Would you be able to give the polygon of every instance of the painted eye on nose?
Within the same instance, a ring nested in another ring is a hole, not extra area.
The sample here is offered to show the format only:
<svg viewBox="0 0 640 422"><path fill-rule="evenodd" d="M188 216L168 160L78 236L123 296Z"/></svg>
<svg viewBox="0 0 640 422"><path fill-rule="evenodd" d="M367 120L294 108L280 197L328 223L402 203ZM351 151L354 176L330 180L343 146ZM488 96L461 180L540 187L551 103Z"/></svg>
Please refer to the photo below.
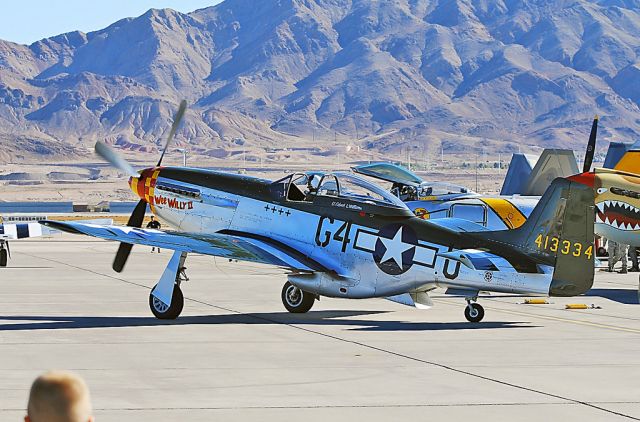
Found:
<svg viewBox="0 0 640 422"><path fill-rule="evenodd" d="M602 194L606 192L608 190L605 188L598 188L597 190L597 194Z"/></svg>

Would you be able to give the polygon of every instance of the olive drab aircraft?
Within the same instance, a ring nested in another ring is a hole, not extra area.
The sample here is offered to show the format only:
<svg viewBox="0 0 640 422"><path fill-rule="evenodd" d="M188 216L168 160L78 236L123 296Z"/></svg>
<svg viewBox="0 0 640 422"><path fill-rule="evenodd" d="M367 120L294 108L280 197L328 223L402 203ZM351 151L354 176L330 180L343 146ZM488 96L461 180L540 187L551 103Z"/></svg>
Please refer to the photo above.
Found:
<svg viewBox="0 0 640 422"><path fill-rule="evenodd" d="M597 234L611 240L635 247L640 247L640 149L630 149L613 169L595 168L590 174L594 180L596 213L595 230Z"/></svg>
<svg viewBox="0 0 640 422"><path fill-rule="evenodd" d="M589 184L593 185L596 206L595 219L595 233L610 240L635 247L640 247L640 149L636 144L627 151L618 162L613 169L597 168L590 171L593 159L597 134L598 116L594 120L584 162L582 178L592 180Z"/></svg>
<svg viewBox="0 0 640 422"><path fill-rule="evenodd" d="M114 271L122 271L134 243L174 250L171 259L149 296L150 309L157 318L174 319L182 312L184 301L181 286L187 254L196 253L274 265L286 270L288 279L282 290L281 299L287 310L296 313L308 312L320 296L356 299L381 297L418 307L431 307L429 291L442 286L466 299L465 318L473 323L482 320L485 311L477 301L479 291L558 296L579 295L589 290L593 282L593 238L594 200L592 178L578 176L553 182L523 225L513 230L491 231L480 225L460 219L423 220L417 217L403 202L380 187L353 173L295 173L274 181L230 173L183 167L164 167L160 164L186 108L182 102L157 166L137 172L110 147L100 141L96 145L97 153L130 176L129 186L141 198L126 226L108 226L70 222L42 221L44 225L63 231L121 242L113 264ZM153 213L177 230L167 231L140 228L147 203Z"/></svg>

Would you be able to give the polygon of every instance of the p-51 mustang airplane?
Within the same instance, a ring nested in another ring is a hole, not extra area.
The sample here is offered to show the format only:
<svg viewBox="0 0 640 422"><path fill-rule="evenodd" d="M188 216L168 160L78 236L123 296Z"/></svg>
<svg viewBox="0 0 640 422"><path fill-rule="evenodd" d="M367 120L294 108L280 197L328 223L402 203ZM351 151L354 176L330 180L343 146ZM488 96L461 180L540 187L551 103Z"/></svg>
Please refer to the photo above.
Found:
<svg viewBox="0 0 640 422"><path fill-rule="evenodd" d="M184 301L180 286L185 258L189 252L275 265L288 270L288 279L282 290L282 301L289 312L307 312L318 297L359 298L386 297L401 303L427 307L432 304L427 293L437 287L445 287L460 293L466 300L465 317L474 323L483 319L484 309L476 302L479 291L561 296L577 295L588 291L593 282L593 221L594 215L592 179L579 176L554 181L526 222L518 229L506 231L488 231L482 226L458 219L423 220L415 216L400 200L376 185L350 173L325 173L315 187L310 174L292 174L276 182L234 174L182 167L161 167L162 156L157 166L137 172L108 146L99 142L95 148L101 156L130 175L129 183L133 191L141 198L129 221L129 227L105 226L68 222L42 221L44 225L64 231L122 242L113 264L115 271L122 271L133 244L157 246L175 251L161 278L149 295L150 308L157 318L175 319L182 310ZM168 222L180 231L139 229L147 203L155 215ZM166 151L184 110L182 103L165 147Z"/></svg>
<svg viewBox="0 0 640 422"><path fill-rule="evenodd" d="M614 241L635 247L640 247L640 150L635 146L624 154L622 158L613 169L597 168L588 173L583 173L594 179L596 214L595 232L599 235Z"/></svg>
<svg viewBox="0 0 640 422"><path fill-rule="evenodd" d="M528 217L540 198L509 195L492 196L478 194L464 187L448 183L424 181L412 172L402 167L389 163L382 162L356 166L352 168L353 172L377 179L393 183L390 193L399 198L413 211L415 215L423 219L458 218L471 221L493 230L500 230L516 228L520 227Z"/></svg>
<svg viewBox="0 0 640 422"><path fill-rule="evenodd" d="M449 184L425 182L418 176L404 168L388 163L373 163L352 168L357 173L394 183L391 192L404 201L413 212L421 218L431 220L450 217L465 219L484 226L491 230L513 229L522 226L538 202L540 196L488 196L469 191L465 188ZM625 153L613 169L596 168L590 171L596 141L598 121L597 115L593 122L584 164L583 175L592 178L596 205L595 226L595 234L624 244L640 247L640 150L635 146Z"/></svg>

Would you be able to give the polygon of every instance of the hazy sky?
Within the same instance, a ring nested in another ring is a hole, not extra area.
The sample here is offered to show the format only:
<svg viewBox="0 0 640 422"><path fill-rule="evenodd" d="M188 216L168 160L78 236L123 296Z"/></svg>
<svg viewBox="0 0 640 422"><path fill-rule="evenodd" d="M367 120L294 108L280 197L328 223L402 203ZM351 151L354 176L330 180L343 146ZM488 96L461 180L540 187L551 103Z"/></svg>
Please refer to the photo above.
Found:
<svg viewBox="0 0 640 422"><path fill-rule="evenodd" d="M3 2L0 23L0 39L26 44L55 35L76 30L87 32L101 29L122 18L139 16L151 8L170 8L183 12L188 12L216 4L222 0L13 0Z"/></svg>

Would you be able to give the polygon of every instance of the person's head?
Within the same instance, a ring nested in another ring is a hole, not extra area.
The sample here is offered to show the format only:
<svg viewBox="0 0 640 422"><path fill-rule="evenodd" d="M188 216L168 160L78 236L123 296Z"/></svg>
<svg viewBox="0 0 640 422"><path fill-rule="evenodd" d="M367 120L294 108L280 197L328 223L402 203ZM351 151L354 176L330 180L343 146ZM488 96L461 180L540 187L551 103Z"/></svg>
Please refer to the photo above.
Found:
<svg viewBox="0 0 640 422"><path fill-rule="evenodd" d="M154 221L154 216L151 216L150 219L152 221Z"/></svg>
<svg viewBox="0 0 640 422"><path fill-rule="evenodd" d="M33 382L30 392L25 422L93 422L92 410L89 391L84 381L76 375L68 372L58 371L51 371L40 376Z"/></svg>

